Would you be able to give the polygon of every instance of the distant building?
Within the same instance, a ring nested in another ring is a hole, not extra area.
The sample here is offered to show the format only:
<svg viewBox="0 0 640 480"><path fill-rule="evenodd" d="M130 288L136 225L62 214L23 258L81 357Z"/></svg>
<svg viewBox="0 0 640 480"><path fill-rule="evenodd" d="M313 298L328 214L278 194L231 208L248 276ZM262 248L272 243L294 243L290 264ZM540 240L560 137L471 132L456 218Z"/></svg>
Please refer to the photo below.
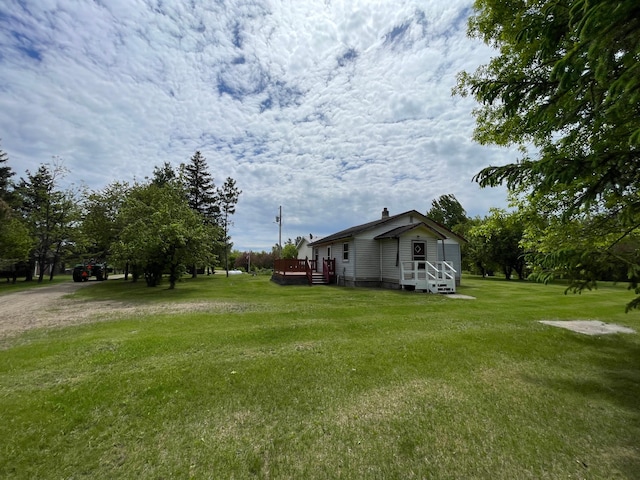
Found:
<svg viewBox="0 0 640 480"><path fill-rule="evenodd" d="M307 236L303 236L296 245L296 248L298 252L297 259L314 259L313 254L313 248L309 246L310 243L321 239L321 237L317 237L310 234Z"/></svg>

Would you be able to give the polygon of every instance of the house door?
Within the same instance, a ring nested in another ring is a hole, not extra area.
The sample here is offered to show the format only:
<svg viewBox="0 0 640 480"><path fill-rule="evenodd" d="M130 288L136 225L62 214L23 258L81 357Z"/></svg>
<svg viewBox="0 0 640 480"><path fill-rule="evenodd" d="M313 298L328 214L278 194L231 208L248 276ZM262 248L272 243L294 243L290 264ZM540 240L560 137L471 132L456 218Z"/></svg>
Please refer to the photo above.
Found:
<svg viewBox="0 0 640 480"><path fill-rule="evenodd" d="M315 267L316 271L321 271L321 269L319 265L319 247L314 247L314 253Z"/></svg>
<svg viewBox="0 0 640 480"><path fill-rule="evenodd" d="M421 290L428 290L426 261L426 242L422 241L412 241L412 259L414 263L416 287L414 288Z"/></svg>
<svg viewBox="0 0 640 480"><path fill-rule="evenodd" d="M426 270L426 242L422 241L412 241L412 261L417 262L417 270Z"/></svg>

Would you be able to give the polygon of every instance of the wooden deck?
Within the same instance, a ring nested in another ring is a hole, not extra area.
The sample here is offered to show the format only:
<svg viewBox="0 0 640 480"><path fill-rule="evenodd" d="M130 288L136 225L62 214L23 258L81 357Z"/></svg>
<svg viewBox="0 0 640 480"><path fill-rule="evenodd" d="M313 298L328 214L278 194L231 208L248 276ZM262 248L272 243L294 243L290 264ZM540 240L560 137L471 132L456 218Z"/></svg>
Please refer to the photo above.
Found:
<svg viewBox="0 0 640 480"><path fill-rule="evenodd" d="M302 285L306 284L311 285L335 283L335 259L323 259L321 272L317 267L315 260L301 259L277 259L274 263L274 271L270 280L282 285Z"/></svg>

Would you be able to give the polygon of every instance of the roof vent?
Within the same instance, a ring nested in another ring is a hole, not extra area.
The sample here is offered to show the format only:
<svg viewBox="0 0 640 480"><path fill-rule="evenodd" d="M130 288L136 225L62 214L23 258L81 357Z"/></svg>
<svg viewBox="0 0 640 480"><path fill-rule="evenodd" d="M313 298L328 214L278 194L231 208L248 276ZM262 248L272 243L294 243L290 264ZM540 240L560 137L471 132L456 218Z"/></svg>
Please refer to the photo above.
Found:
<svg viewBox="0 0 640 480"><path fill-rule="evenodd" d="M382 212L382 216L383 220L385 218L389 218L389 212L387 208L385 207Z"/></svg>

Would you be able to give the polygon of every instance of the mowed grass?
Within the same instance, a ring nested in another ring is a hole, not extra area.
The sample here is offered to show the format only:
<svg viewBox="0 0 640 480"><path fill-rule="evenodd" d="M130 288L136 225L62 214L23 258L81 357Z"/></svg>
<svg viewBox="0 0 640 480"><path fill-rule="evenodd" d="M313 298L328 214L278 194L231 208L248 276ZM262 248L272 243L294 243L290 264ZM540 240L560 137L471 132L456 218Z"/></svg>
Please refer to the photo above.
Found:
<svg viewBox="0 0 640 480"><path fill-rule="evenodd" d="M540 324L537 320L594 319L640 329L640 314L623 312L632 294L622 286L608 286L580 295L564 295L562 286L465 278L459 292L477 300L462 300L420 293L335 287L279 286L262 277L216 275L185 280L174 291L112 280L81 289L74 297L84 299L83 308L100 310L100 300L136 303L183 302L213 302L208 312L133 317L67 328L32 331L4 341L0 355L0 478L49 479L177 478L348 479L475 478L485 479L640 478L640 334L620 334L592 337Z"/></svg>

